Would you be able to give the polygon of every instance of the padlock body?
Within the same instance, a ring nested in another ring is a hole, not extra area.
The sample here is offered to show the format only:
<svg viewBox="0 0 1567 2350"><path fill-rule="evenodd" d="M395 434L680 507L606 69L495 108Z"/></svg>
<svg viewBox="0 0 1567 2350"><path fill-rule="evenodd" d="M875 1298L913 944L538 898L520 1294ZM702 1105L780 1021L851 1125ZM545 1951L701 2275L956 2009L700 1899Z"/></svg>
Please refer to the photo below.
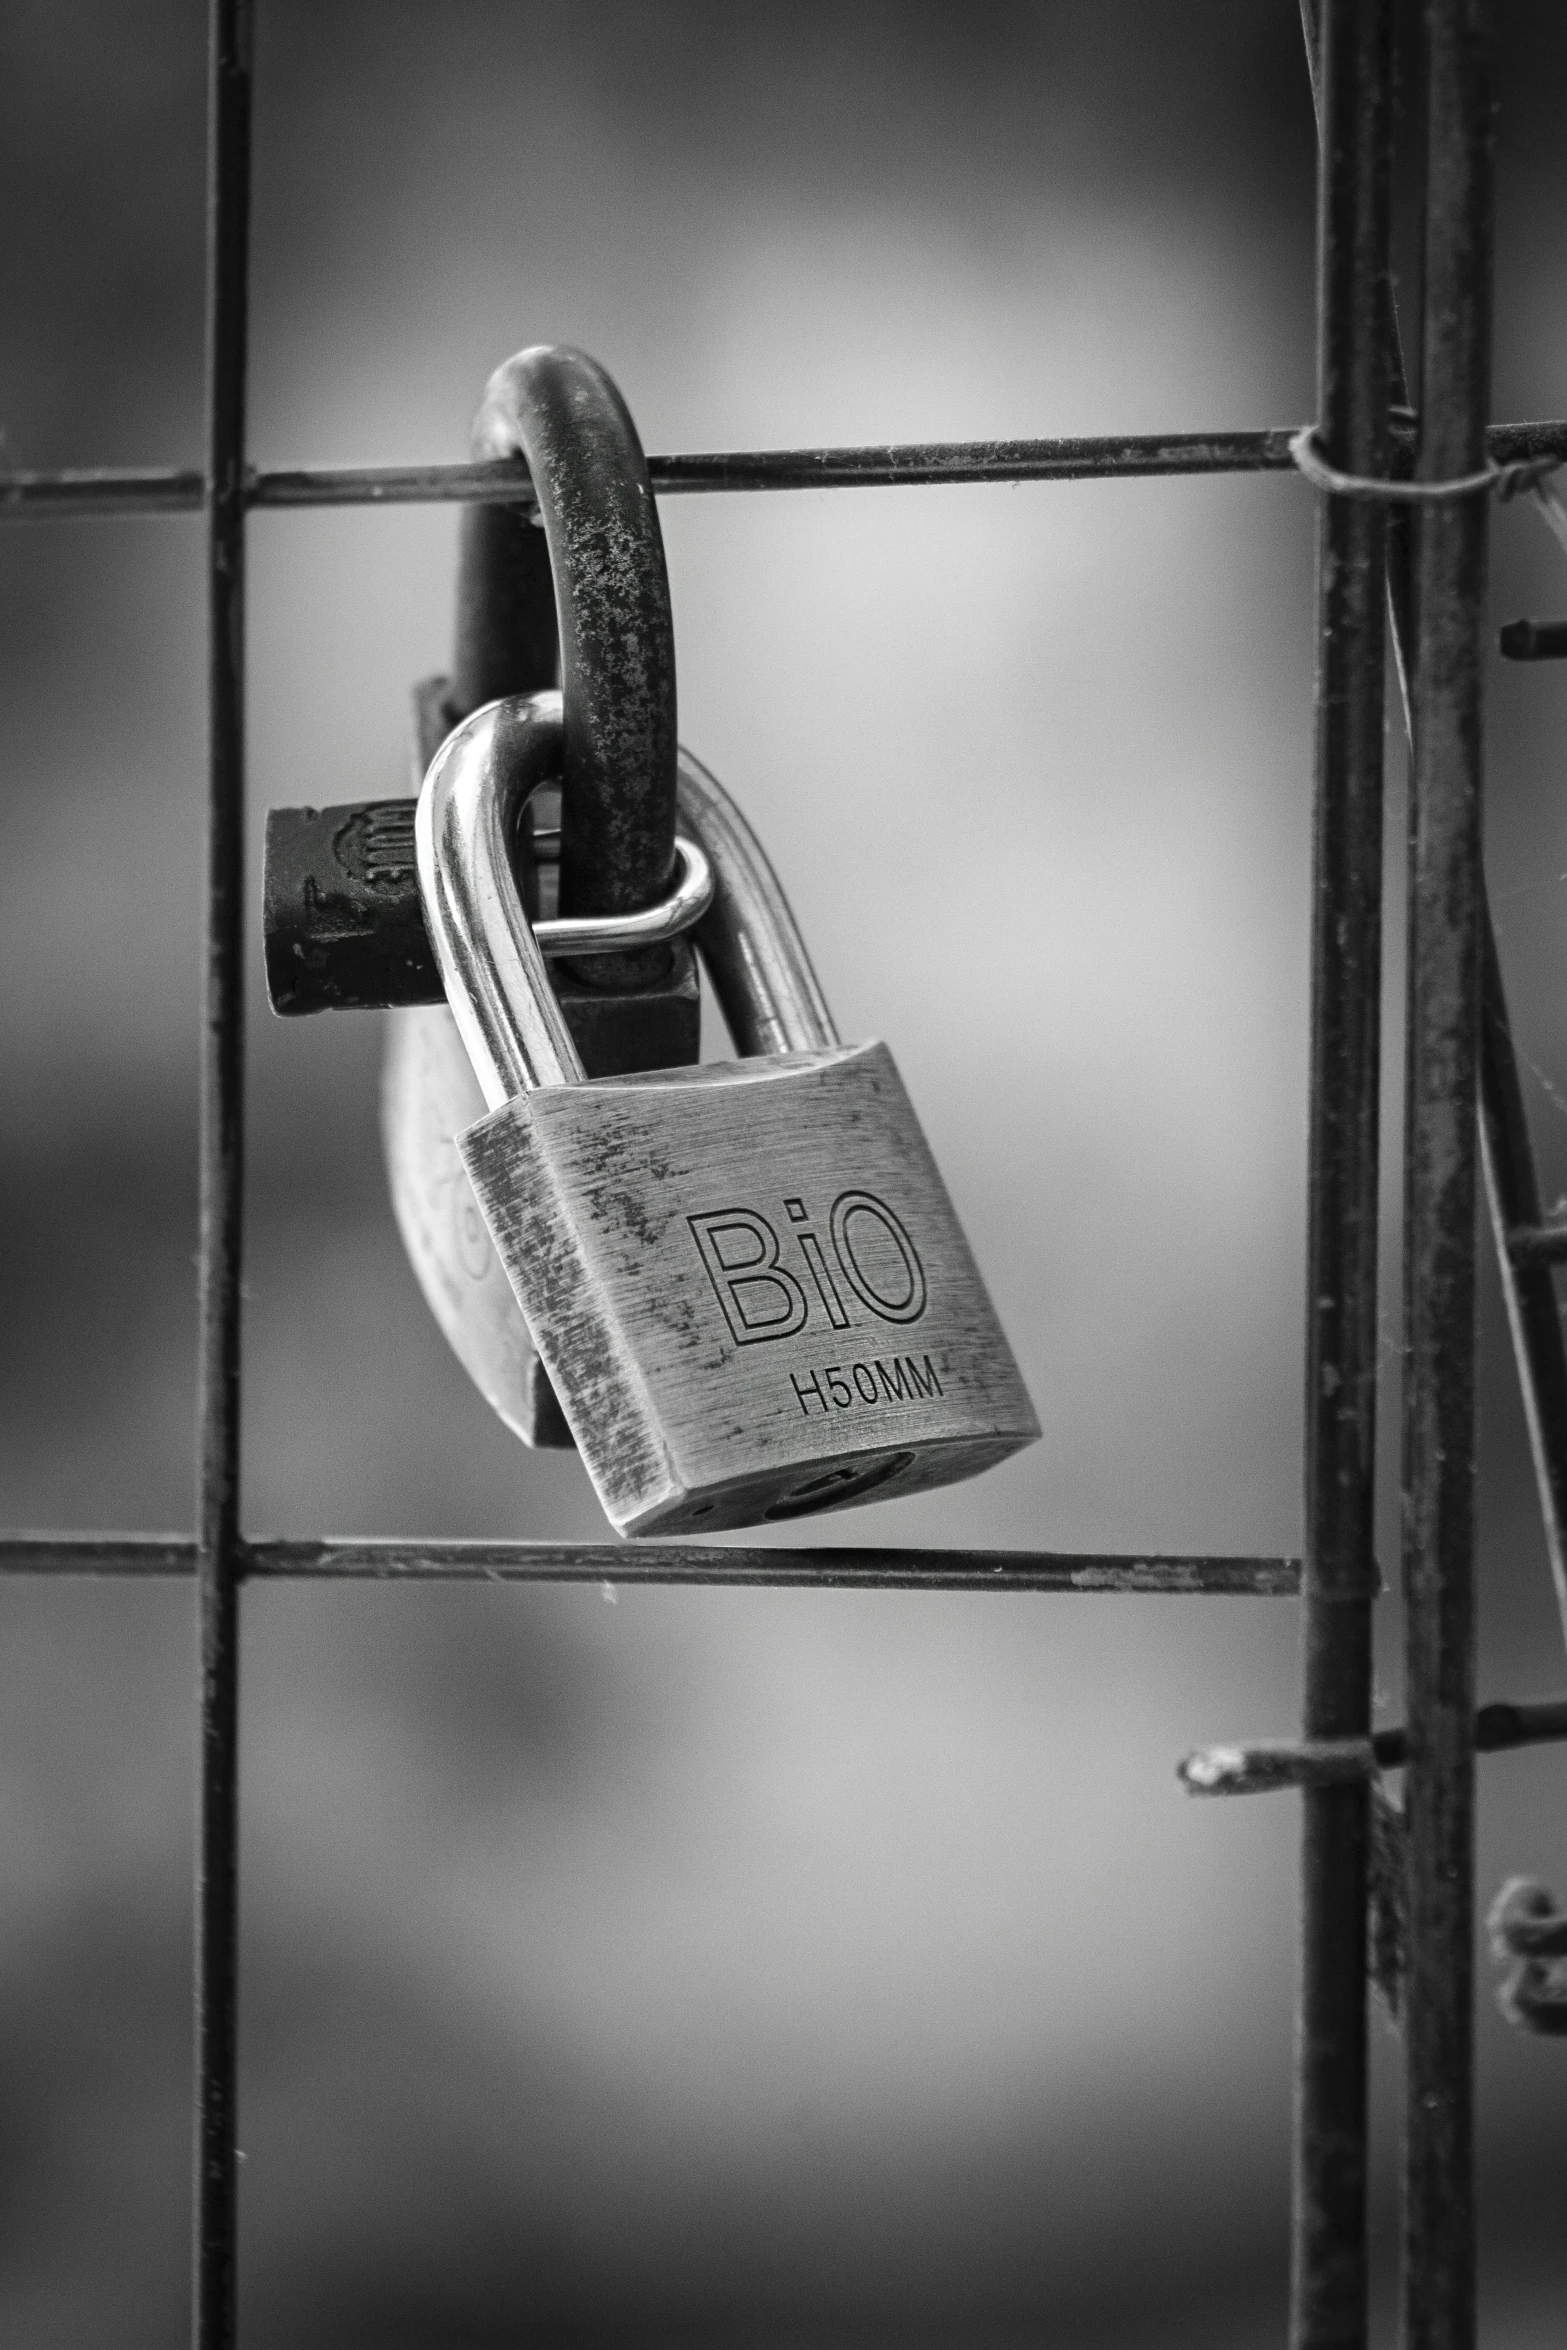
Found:
<svg viewBox="0 0 1567 2350"><path fill-rule="evenodd" d="M916 1491L972 1475L1037 1439L1040 1430L1023 1382L890 1053L875 1043L540 1089L505 1104L458 1137L475 1196L607 1515L625 1535L718 1531Z"/></svg>

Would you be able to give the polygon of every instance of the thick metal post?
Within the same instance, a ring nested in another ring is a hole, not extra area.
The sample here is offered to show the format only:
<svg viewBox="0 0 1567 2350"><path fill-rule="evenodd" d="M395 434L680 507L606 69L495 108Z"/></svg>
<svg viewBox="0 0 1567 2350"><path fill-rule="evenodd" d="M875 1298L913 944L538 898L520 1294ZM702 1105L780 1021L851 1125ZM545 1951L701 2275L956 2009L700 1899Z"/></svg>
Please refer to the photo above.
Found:
<svg viewBox="0 0 1567 2350"><path fill-rule="evenodd" d="M1482 649L1489 501L1482 493L1422 509L1417 528L1406 1131L1404 1514L1409 1844L1404 2302L1407 2350L1473 2350L1475 2314L1473 2175L1473 1821L1476 1144L1482 917ZM1491 355L1494 32L1490 0L1427 0L1427 166L1422 396L1417 478L1438 482L1484 466Z"/></svg>
<svg viewBox="0 0 1567 2350"><path fill-rule="evenodd" d="M1382 505L1329 498L1319 507L1317 717L1309 1188L1303 1731L1308 1740L1364 1736L1370 1723L1377 1320L1377 1197L1386 515ZM1368 1811L1364 1785L1310 1788L1304 1795L1302 1949L1297 2032L1291 2340L1295 2350L1359 2350L1366 2337L1366 1899ZM1325 456L1345 472L1380 477L1388 462L1391 14L1386 0L1327 0L1317 38L1309 10L1321 123L1318 255L1318 428Z"/></svg>
<svg viewBox="0 0 1567 2350"><path fill-rule="evenodd" d="M243 729L244 437L250 141L249 0L211 0L209 20L208 435L206 487L209 645L209 877L201 1145L199 1470L200 1732L196 1905L195 2285L192 2337L198 2350L229 2350L234 2334L236 2202L237 1807L240 1353L243 1144Z"/></svg>
<svg viewBox="0 0 1567 2350"><path fill-rule="evenodd" d="M1540 1227L1544 1213L1497 943L1482 872L1482 947L1480 1080L1482 1168L1535 1470L1548 1558L1563 1630L1567 1633L1567 1349L1551 1263L1514 1254L1511 1238L1518 1230ZM1394 505L1388 513L1389 617L1407 726L1412 726L1411 691L1414 645L1412 564L1415 516L1410 506ZM1391 320L1391 399L1404 406L1409 396L1396 318ZM1316 89L1316 0L1301 0L1307 47Z"/></svg>

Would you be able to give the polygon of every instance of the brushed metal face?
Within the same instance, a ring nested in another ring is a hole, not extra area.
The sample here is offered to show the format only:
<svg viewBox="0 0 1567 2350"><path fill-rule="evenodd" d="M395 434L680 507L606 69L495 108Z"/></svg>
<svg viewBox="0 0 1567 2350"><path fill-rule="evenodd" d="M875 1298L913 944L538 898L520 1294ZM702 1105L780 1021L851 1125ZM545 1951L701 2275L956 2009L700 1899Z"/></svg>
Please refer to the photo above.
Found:
<svg viewBox="0 0 1567 2350"><path fill-rule="evenodd" d="M622 1533L711 1531L914 1491L974 1474L1038 1438L1039 1423L888 1049L876 1043L532 1091L500 1107L457 1138L476 1196L606 1512Z"/></svg>

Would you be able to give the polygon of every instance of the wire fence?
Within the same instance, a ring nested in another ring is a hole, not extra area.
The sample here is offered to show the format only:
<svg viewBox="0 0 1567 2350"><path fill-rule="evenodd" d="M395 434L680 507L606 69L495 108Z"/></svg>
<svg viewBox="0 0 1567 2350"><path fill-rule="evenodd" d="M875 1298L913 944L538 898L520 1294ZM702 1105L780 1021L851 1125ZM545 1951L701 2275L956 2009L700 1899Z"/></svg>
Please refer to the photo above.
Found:
<svg viewBox="0 0 1567 2350"><path fill-rule="evenodd" d="M0 474L0 514L16 519L201 510L206 517L209 685L207 947L201 1162L200 1473L196 1527L188 1537L52 1533L0 1536L0 1572L197 1577L201 1608L194 2340L204 2350L235 2342L238 1686L241 1587L252 1579L358 1577L1296 1597L1302 1601L1305 1688L1301 1743L1190 1757L1187 1783L1206 1792L1305 1789L1292 2302L1294 2350L1344 2350L1367 2339L1367 1920L1396 1896L1403 1904L1402 1999L1406 2061L1404 2320L1409 2350L1470 2350L1474 2337L1472 1986L1474 1752L1567 1737L1567 1704L1474 1707L1474 1295L1480 1138L1553 1561L1566 1606L1567 1364L1552 1277L1567 1239L1542 1213L1480 861L1481 654L1488 499L1451 488L1485 468L1567 460L1567 421L1487 426L1491 284L1491 24L1480 0L1432 0L1427 12L1425 307L1419 424L1412 418L1391 303L1392 30L1390 0L1305 1L1306 41L1321 129L1316 450L1342 477L1428 485L1420 520L1382 495L1323 498L1320 545L1309 1217L1305 1557L1071 1556L1045 1552L249 1539L239 1524L244 1105L244 577L247 510L441 501L527 503L532 487L520 463L256 471L247 464L245 421L251 86L247 0L210 0L206 467L200 470ZM1405 1586L1409 1619L1407 1727L1371 1732L1376 1333L1384 662L1390 635L1405 688L1413 742L1414 841L1406 1136ZM1299 461L1300 429L698 454L649 460L659 494L1290 471ZM1399 1885L1378 1878L1369 1783L1385 1768L1405 1770L1405 1803L1391 1834ZM1555 1948L1539 1918L1517 1929L1535 1951Z"/></svg>

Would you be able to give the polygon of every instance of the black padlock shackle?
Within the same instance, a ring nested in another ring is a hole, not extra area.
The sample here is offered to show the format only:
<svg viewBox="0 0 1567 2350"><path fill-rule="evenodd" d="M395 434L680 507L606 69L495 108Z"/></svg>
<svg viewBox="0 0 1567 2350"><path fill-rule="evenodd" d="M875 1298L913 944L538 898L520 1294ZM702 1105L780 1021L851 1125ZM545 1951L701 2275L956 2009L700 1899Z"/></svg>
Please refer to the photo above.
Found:
<svg viewBox="0 0 1567 2350"><path fill-rule="evenodd" d="M532 478L543 532L529 510L475 507L465 515L459 571L458 638L451 693L454 718L488 701L553 685L557 645L565 712L560 893L563 914L639 912L666 893L675 861L676 779L676 688L673 631L662 536L641 441L618 389L596 361L568 347L536 346L516 354L492 374L474 424L471 447L479 459L524 458Z"/></svg>

